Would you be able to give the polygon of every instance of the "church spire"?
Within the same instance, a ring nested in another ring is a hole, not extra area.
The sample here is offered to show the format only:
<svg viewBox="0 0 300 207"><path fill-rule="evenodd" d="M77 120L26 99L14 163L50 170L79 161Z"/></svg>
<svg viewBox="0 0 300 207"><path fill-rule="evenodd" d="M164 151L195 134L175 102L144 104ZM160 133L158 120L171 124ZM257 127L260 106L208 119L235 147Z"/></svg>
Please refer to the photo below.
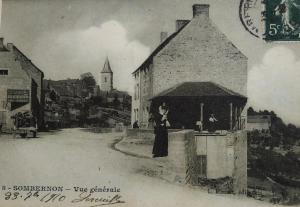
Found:
<svg viewBox="0 0 300 207"><path fill-rule="evenodd" d="M111 69L108 57L106 57L106 58L103 69L101 72L102 73L113 73Z"/></svg>
<svg viewBox="0 0 300 207"><path fill-rule="evenodd" d="M111 69L108 57L107 56L103 67L103 68L101 72L101 79L100 86L100 90L110 92L112 89L113 91L113 73Z"/></svg>

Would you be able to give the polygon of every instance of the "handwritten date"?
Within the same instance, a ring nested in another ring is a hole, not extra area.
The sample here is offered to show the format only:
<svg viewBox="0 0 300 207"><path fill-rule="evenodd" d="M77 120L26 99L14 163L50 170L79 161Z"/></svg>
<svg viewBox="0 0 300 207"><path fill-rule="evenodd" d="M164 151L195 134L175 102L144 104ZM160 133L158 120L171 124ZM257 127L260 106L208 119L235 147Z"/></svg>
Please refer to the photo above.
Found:
<svg viewBox="0 0 300 207"><path fill-rule="evenodd" d="M52 193L48 193L42 196L38 191L34 192L31 192L31 191L23 195L19 192L7 192L3 195L5 195L5 200L11 200L22 199L25 201L32 198L39 199L41 203L42 202L46 203L50 202L54 202L56 201L61 202L65 200L66 198L67 197L61 194Z"/></svg>

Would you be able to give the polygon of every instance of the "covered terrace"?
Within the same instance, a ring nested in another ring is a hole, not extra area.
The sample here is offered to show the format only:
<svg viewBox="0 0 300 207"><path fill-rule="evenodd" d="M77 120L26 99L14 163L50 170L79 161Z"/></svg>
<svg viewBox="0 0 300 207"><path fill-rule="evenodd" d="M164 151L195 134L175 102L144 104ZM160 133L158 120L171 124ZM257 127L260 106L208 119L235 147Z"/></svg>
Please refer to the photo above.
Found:
<svg viewBox="0 0 300 207"><path fill-rule="evenodd" d="M208 122L209 116L213 113L218 121L216 123L216 130L239 130L245 128L245 118L241 115L248 99L244 96L215 83L211 82L184 82L177 85L158 94L151 98L151 113L157 111L162 102L166 102L169 108L168 118L172 128L196 129L197 122L201 121L204 130L208 129Z"/></svg>

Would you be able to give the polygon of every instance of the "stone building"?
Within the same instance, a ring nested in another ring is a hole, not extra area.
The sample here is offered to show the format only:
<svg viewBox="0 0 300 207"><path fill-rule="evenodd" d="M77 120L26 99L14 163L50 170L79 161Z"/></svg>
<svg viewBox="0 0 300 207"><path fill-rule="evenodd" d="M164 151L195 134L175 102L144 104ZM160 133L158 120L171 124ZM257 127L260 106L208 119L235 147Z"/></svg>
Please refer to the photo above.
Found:
<svg viewBox="0 0 300 207"><path fill-rule="evenodd" d="M112 72L108 58L106 58L104 66L101 72L100 90L110 92L113 88L113 72Z"/></svg>
<svg viewBox="0 0 300 207"><path fill-rule="evenodd" d="M248 115L247 118L247 130L249 131L256 130L263 131L261 130L266 130L266 131L270 130L271 124L271 115Z"/></svg>
<svg viewBox="0 0 300 207"><path fill-rule="evenodd" d="M195 129L200 122L204 130L199 132L195 132L193 136L184 141L180 148L177 141L173 146L172 139L169 146L169 156L176 158L174 162L179 165L176 160L187 160L191 158L184 158L183 154L192 157L191 165L187 168L194 171L193 177L197 182L217 180L226 181L223 185L235 193L245 193L247 189L247 135L245 130L247 110L245 108L247 101L247 58L217 27L209 18L209 5L205 4L193 5L193 18L189 20L176 20L176 32L168 36L164 33L161 34L161 43L140 66L133 72L135 88L132 104L132 123L137 120L142 128L147 128L152 125L148 123L150 114L157 111L160 104L165 101L169 107L168 118L172 128ZM213 113L218 120L215 132L206 132L209 126L208 122L209 116ZM191 153L186 143L190 143Z"/></svg>
<svg viewBox="0 0 300 207"><path fill-rule="evenodd" d="M38 126L42 128L43 122L43 106L44 102L43 93L43 81L44 75L42 71L37 67L15 46L11 43L8 43L6 47L3 42L3 38L0 38L0 122L3 128L9 129L13 128L13 121L10 117L19 112L23 112L28 111L32 113L34 117L36 117L38 122Z"/></svg>
<svg viewBox="0 0 300 207"><path fill-rule="evenodd" d="M234 92L242 97L246 97L247 93L247 58L217 27L209 18L209 5L193 5L193 18L190 20L176 20L176 31L168 37L163 33L161 43L133 74L135 83L135 90L132 105L132 123L138 119L141 126L148 126L148 121L151 103L150 99L183 82L211 82L219 86L225 90ZM228 110L228 122L230 118L229 114L232 114L231 120L237 117L243 118L242 122L245 123L246 112L243 108L244 103L240 103L236 104L229 102L226 108ZM203 111L215 111L208 105L203 104ZM199 102L196 112L199 116L198 120L200 120L201 106ZM235 127L233 122L231 128Z"/></svg>

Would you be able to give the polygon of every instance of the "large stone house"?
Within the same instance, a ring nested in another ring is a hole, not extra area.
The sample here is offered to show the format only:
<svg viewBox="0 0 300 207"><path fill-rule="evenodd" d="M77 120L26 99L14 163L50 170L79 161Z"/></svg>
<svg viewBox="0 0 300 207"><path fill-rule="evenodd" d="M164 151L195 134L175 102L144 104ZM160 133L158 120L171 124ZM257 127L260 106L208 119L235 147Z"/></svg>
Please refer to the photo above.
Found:
<svg viewBox="0 0 300 207"><path fill-rule="evenodd" d="M247 111L245 107L247 100L247 58L216 26L209 17L209 5L203 4L193 5L193 18L189 20L176 20L176 32L168 36L164 33L161 34L162 42L141 65L133 72L135 88L132 104L132 124L137 120L141 128L150 128L149 116L157 111L160 104L165 101L169 107L168 119L172 128L195 129L197 124L203 126L204 131L194 133L193 139L186 140L186 142L195 142L191 148L195 154L192 167L196 172L197 180L216 179L224 180L229 179L225 186L230 186L233 193L245 193L247 189L247 134L245 130ZM207 132L209 115L213 113L218 120L216 127L217 131L213 133ZM175 148L170 142L169 149L170 154L190 153L189 148ZM185 159L181 156L176 159Z"/></svg>
<svg viewBox="0 0 300 207"><path fill-rule="evenodd" d="M209 113L213 112L219 118L228 122L225 129L234 128L245 123L246 111L244 107L246 101L247 89L247 58L216 26L209 17L209 5L193 5L193 18L190 20L176 20L176 31L168 37L165 33L162 33L162 42L133 74L135 83L135 90L132 102L132 123L137 120L142 127L147 127L151 103L155 102L154 96L157 100L162 96L166 97L169 96L168 91L174 89L179 85L185 82L203 82L203 84L185 84L183 89L189 92L189 96L193 94L193 90L203 91L203 94L198 94L196 103L194 99L187 103L186 99L182 100L186 106L193 105L194 108L192 118L186 126L182 124L182 127L191 128L191 125L195 125L197 120L205 122ZM178 98L176 91L173 91L173 100L165 99L164 101L168 102L169 107L175 107L174 101L179 105L183 106ZM213 94L215 90L222 91L227 94ZM224 108L226 111L215 111L219 108ZM212 92L211 97L205 89ZM211 99L212 96L220 97L216 99ZM181 109L185 113L190 110ZM223 105L218 105L218 103L223 103ZM179 109L175 111L179 114ZM174 125L181 125L177 123Z"/></svg>
<svg viewBox="0 0 300 207"><path fill-rule="evenodd" d="M44 101L43 94L43 81L44 75L42 71L36 66L32 63L30 59L25 56L18 48L11 43L8 43L6 47L3 42L3 38L0 38L0 123L2 126L2 128L11 129L15 126L11 117L15 114L19 112L24 112L26 111L31 112L34 117L36 117L39 127L42 127L43 123L43 105Z"/></svg>

